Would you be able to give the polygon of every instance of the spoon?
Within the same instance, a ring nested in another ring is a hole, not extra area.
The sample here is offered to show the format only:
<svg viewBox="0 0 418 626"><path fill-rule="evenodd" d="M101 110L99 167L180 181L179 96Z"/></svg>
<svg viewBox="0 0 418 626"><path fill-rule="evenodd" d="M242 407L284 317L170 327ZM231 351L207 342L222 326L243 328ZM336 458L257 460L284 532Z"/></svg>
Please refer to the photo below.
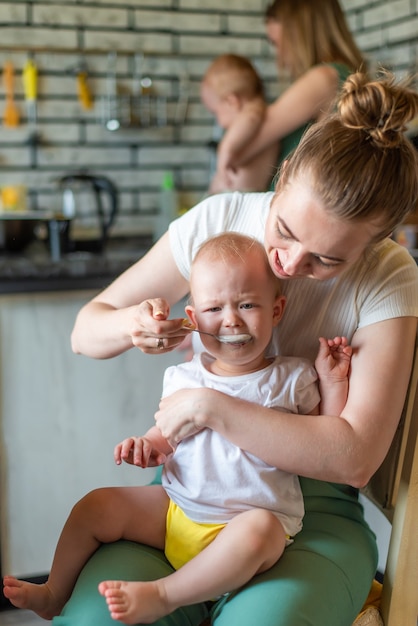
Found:
<svg viewBox="0 0 418 626"><path fill-rule="evenodd" d="M186 328L191 331L210 336L216 339L220 342L226 344L240 344L249 342L252 338L250 334L226 335L218 335L197 329L189 325L188 321L183 324L184 328Z"/></svg>

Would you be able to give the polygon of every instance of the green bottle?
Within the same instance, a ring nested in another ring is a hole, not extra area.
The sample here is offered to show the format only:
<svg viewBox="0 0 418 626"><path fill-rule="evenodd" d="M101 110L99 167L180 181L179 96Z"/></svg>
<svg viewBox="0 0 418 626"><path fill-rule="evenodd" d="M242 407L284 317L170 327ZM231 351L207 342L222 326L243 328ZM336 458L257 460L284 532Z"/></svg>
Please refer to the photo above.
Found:
<svg viewBox="0 0 418 626"><path fill-rule="evenodd" d="M175 188L173 175L170 171L164 174L160 192L160 203L159 212L155 220L154 237L154 241L157 241L168 229L169 223L178 217L178 205L177 194Z"/></svg>

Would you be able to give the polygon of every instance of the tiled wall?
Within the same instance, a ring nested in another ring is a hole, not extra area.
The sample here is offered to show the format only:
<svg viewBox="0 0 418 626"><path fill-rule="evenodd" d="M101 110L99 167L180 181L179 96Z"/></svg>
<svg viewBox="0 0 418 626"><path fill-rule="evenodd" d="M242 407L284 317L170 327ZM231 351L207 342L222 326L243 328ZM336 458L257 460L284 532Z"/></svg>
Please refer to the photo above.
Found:
<svg viewBox="0 0 418 626"><path fill-rule="evenodd" d="M120 189L121 211L117 227L151 231L153 224L153 216L158 208L158 193L165 171L173 172L181 206L188 207L205 194L214 153L209 146L214 130L213 120L199 101L199 82L208 62L218 54L229 51L246 55L254 61L265 81L269 97L274 97L284 86L285 80L278 80L272 53L265 38L263 15L266 0L92 0L0 1L0 64L10 58L16 67L16 100L21 116L21 124L16 128L0 127L0 185L22 183L28 187L31 208L61 210L61 198L56 181L59 176L72 170L85 169L111 177ZM362 50L385 63L391 63L400 75L412 69L418 58L418 0L342 0L351 27ZM148 75L161 98L158 105L163 111L167 102L167 124L160 110L160 126L146 127L133 126L110 132L104 125L104 101L110 85L108 74L114 59L107 54L116 51L116 83L120 93L137 94L139 59L135 54L143 51L142 75ZM21 72L29 50L34 50L39 77L36 127L28 125L21 76ZM89 75L88 83L94 96L94 109L84 110L79 103L76 92L76 72L81 62L87 63ZM37 131L38 142L32 149L27 141ZM1 114L4 108L4 85L0 87ZM184 120L181 107L187 94L188 104Z"/></svg>

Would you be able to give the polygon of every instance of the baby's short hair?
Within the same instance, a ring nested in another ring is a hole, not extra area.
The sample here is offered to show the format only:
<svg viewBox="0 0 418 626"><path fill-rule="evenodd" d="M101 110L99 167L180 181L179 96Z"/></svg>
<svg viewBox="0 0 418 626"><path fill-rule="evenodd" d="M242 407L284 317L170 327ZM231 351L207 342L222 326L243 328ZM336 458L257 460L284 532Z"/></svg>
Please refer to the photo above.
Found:
<svg viewBox="0 0 418 626"><path fill-rule="evenodd" d="M264 88L263 83L258 73L250 60L245 57L234 54L224 54L215 58L209 66L205 73L203 80L220 98L225 98L231 94L250 100L260 97L264 98Z"/></svg>
<svg viewBox="0 0 418 626"><path fill-rule="evenodd" d="M203 258L209 262L222 260L227 265L238 260L242 262L246 260L248 253L253 250L258 251L264 262L265 270L267 274L277 287L277 294L280 294L280 282L271 269L264 246L260 241L253 237L234 231L228 231L212 237L206 240L201 244L196 253L193 260L192 266Z"/></svg>

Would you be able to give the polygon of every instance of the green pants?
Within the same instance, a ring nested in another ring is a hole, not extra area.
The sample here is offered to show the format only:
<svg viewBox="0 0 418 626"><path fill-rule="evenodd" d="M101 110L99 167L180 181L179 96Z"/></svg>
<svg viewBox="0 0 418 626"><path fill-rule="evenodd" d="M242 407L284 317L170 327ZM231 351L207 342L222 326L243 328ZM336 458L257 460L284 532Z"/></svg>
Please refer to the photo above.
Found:
<svg viewBox="0 0 418 626"><path fill-rule="evenodd" d="M255 578L243 588L224 597L212 606L211 615L214 626L338 626L351 626L368 594L376 570L377 550L374 535L364 521L361 505L357 501L357 493L352 489L311 480L301 480L306 510L302 530L274 567ZM110 618L104 598L97 591L98 582L106 579L149 580L168 575L173 570L162 553L155 549L125 541L103 546L93 555L81 573L72 596L59 617L54 618L52 626L115 626L115 621ZM158 621L155 626L198 626L208 614L207 605L202 604L183 608Z"/></svg>

